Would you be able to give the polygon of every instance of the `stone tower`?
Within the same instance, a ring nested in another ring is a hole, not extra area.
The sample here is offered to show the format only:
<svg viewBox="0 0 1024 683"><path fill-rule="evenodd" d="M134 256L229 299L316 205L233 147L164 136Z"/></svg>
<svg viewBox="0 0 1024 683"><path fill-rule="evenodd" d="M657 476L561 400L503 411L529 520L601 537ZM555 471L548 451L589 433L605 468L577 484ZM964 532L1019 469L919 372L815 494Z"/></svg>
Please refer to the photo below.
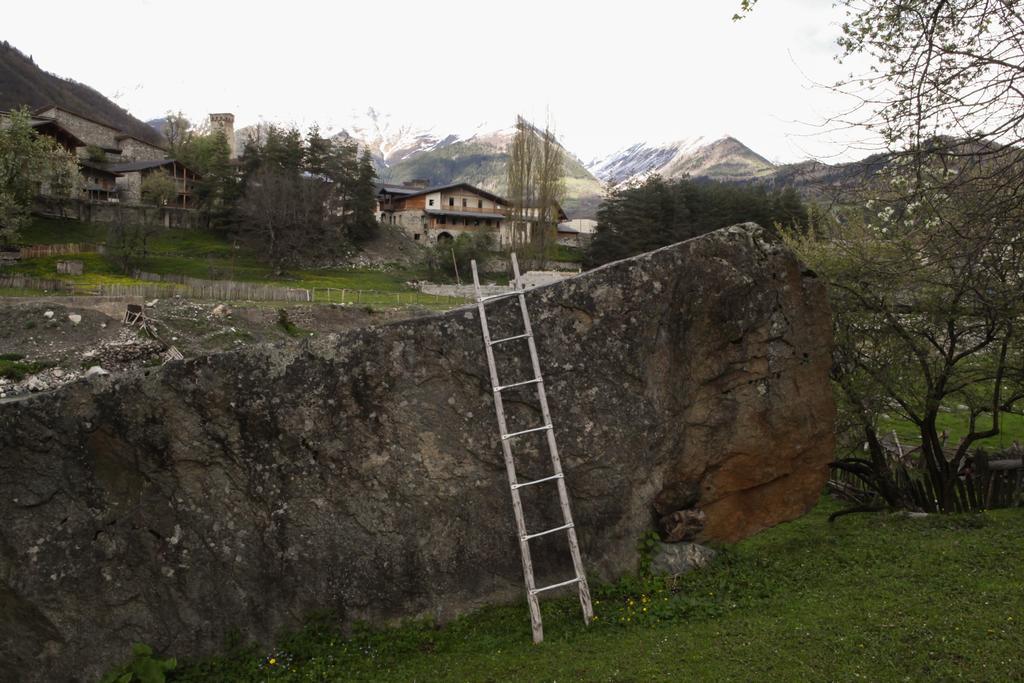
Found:
<svg viewBox="0 0 1024 683"><path fill-rule="evenodd" d="M226 138L229 146L231 159L237 159L237 150L234 129L234 113L211 113L209 116L210 126L212 131L222 131Z"/></svg>

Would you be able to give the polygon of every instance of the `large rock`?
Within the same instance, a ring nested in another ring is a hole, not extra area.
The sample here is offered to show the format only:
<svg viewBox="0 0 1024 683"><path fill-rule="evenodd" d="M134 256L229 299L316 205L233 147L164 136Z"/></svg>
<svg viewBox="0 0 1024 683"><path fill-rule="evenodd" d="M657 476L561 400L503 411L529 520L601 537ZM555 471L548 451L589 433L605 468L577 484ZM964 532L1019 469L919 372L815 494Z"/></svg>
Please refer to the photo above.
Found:
<svg viewBox="0 0 1024 683"><path fill-rule="evenodd" d="M264 641L313 610L334 609L344 622L427 614L443 619L488 602L522 598L521 568L476 311L467 307L445 314L350 332L288 347L260 348L188 360L100 383L78 382L50 394L0 406L0 656L23 681L95 676L140 640L178 656L216 649L229 628ZM532 290L527 294L586 566L608 580L636 568L636 541L654 522L681 510L706 516L698 541L733 541L803 513L817 501L832 453L834 407L828 384L830 325L824 286L788 252L748 223ZM559 534L534 541L534 563L544 583L569 576L567 551ZM542 485L523 489L530 530L558 525L555 488ZM529 388L506 393L511 430L537 426L541 419ZM541 438L515 440L521 480L548 473ZM498 345L505 384L530 376L524 344ZM514 299L490 306L493 337L517 334L520 323Z"/></svg>

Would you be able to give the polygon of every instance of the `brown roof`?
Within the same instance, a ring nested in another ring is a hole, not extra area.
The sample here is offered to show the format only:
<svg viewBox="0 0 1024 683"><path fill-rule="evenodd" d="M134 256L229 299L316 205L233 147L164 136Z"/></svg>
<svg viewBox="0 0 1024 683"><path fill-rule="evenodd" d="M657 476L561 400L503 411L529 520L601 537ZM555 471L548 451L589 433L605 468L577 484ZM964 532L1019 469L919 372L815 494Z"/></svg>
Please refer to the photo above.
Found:
<svg viewBox="0 0 1024 683"><path fill-rule="evenodd" d="M504 198L476 187L464 182L423 188L411 188L404 186L396 186L382 185L377 194L384 193L400 194L404 197L413 197L458 188L464 188L468 190L498 203L505 204L509 202Z"/></svg>

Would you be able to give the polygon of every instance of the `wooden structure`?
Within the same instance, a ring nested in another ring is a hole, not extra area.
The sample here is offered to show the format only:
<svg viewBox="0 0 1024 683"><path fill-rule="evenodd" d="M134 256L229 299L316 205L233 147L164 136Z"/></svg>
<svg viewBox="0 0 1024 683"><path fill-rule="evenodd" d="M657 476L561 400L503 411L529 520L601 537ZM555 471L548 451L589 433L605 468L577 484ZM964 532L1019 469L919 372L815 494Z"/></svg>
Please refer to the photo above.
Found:
<svg viewBox="0 0 1024 683"><path fill-rule="evenodd" d="M57 273L61 274L82 275L84 272L84 262L79 260L60 260L62 261L57 261L56 266Z"/></svg>
<svg viewBox="0 0 1024 683"><path fill-rule="evenodd" d="M514 275L513 291L487 296L480 296L479 278L475 259L471 264L485 352L488 363L502 450L510 487L514 514L520 547L534 642L539 643L544 639L538 595L542 592L576 584L585 622L589 624L594 619L587 579L585 574L559 455L529 314L521 281L516 255L512 252L511 259ZM566 533L575 574L573 578L542 587L536 587L529 543L531 539L562 532ZM556 483L563 524L546 530L531 533L527 530L520 493L520 489L550 482ZM513 439L535 433L545 433L553 474L531 481L518 481L511 445ZM524 386L535 386L543 425L514 432L508 432L502 398L503 391ZM501 385L498 376L493 349L495 345L518 342L526 340L534 375L532 379ZM522 318L523 332L509 337L491 340L485 306L487 302L517 296Z"/></svg>

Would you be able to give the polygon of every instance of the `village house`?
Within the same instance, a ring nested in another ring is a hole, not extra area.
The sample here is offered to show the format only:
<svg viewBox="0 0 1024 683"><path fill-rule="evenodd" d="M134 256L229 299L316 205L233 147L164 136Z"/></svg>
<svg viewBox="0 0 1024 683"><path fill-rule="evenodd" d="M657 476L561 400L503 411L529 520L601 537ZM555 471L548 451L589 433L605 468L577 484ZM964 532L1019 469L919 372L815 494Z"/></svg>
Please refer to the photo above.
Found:
<svg viewBox="0 0 1024 683"><path fill-rule="evenodd" d="M53 138L62 147L77 156L82 180L82 199L95 202L123 202L133 204L142 203L142 182L149 174L161 172L166 173L176 182L178 190L174 205L179 208L191 208L193 204L193 183L200 177L180 162L168 157L166 149L119 130L102 122L56 106L48 106L37 110L32 114L31 125L39 134Z"/></svg>
<svg viewBox="0 0 1024 683"><path fill-rule="evenodd" d="M509 218L510 213L508 200L464 182L431 187L426 180L413 180L400 185L388 184L381 185L378 190L378 219L383 223L399 226L414 240L432 244L453 240L463 234L490 234L495 247L506 247L514 244L513 225ZM565 213L558 207L560 220L565 220ZM538 212L534 209L528 214L535 216ZM530 228L527 221L526 232Z"/></svg>

